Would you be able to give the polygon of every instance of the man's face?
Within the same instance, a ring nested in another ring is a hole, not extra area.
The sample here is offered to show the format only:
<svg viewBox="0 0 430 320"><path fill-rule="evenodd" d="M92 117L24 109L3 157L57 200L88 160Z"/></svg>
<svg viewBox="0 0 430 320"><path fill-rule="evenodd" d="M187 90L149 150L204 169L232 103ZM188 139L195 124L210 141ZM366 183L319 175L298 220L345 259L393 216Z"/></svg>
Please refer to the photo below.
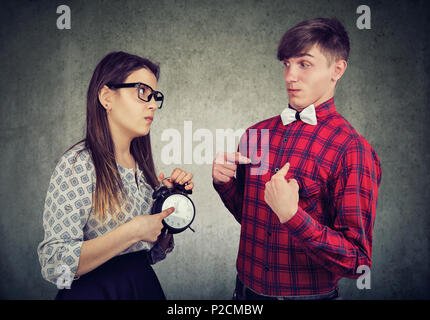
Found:
<svg viewBox="0 0 430 320"><path fill-rule="evenodd" d="M334 90L337 79L334 78L335 63L329 64L327 59L322 53L316 44L310 50L302 53L298 56L283 60L284 66L284 77L289 98L289 104L298 111L300 111L313 103L316 106L329 99L334 95Z"/></svg>

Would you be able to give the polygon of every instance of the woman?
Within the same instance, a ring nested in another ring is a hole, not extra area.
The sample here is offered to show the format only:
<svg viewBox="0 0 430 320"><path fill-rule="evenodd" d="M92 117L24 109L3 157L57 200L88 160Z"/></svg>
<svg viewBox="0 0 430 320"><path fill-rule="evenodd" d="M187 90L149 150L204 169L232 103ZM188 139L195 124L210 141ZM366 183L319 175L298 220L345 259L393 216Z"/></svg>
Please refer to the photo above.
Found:
<svg viewBox="0 0 430 320"><path fill-rule="evenodd" d="M149 134L155 111L162 107L164 96L157 89L159 67L147 59L122 52L112 52L102 59L94 71L87 93L87 104L86 137L64 153L53 172L46 198L43 219L45 238L37 247L43 277L56 285L60 289L55 299L165 299L164 293L151 265L163 259L174 247L173 236L162 231L162 220L174 211L173 207L154 215L149 215L152 203L152 193L161 183L172 188L174 183L185 184L188 190L193 189L192 174L176 168L167 180L161 172L157 179L154 167Z"/></svg>

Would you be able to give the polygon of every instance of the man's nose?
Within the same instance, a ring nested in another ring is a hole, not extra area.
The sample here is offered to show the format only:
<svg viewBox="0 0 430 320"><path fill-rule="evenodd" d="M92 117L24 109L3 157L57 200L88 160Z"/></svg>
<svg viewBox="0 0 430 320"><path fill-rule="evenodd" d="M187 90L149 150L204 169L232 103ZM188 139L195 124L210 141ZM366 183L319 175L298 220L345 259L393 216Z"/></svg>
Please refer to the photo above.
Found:
<svg viewBox="0 0 430 320"><path fill-rule="evenodd" d="M285 80L287 83L291 82L295 82L297 81L298 73L298 69L293 66L288 67L290 68L284 68L284 76Z"/></svg>

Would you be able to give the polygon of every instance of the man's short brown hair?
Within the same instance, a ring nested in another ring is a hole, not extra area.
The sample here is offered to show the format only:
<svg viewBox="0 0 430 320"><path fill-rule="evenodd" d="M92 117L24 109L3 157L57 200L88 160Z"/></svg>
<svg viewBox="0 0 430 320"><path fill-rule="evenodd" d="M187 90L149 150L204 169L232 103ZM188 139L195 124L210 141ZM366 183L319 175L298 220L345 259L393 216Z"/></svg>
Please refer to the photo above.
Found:
<svg viewBox="0 0 430 320"><path fill-rule="evenodd" d="M349 56L350 44L348 35L342 23L336 19L320 18L315 18L317 19L308 20L301 22L290 29L284 34L279 43L277 57L280 61L298 56L302 53L304 53L311 49L314 45L318 45L320 49L327 59L329 64L340 59L347 61Z"/></svg>

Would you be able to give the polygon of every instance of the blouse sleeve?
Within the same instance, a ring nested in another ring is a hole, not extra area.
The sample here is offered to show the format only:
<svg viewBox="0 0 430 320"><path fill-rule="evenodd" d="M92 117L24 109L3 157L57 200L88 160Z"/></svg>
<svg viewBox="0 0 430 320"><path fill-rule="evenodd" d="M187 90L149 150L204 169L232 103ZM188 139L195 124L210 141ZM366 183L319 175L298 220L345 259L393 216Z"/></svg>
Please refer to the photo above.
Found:
<svg viewBox="0 0 430 320"><path fill-rule="evenodd" d="M94 189L93 178L91 174L91 164L89 161L89 154L84 151L75 158L76 152L69 152L64 154L57 164L52 174L45 201L43 216L44 239L38 246L37 250L41 267L41 272L44 279L58 286L59 281L67 277L66 284L70 285L74 278L77 272L81 248L84 240L83 233L83 229L87 222L92 206L92 193Z"/></svg>
<svg viewBox="0 0 430 320"><path fill-rule="evenodd" d="M150 256L149 254L151 264L155 264L165 259L168 253L170 253L174 248L175 244L173 235L166 232L159 236L159 238L155 244L150 251ZM163 246L160 242L166 242L167 240L167 245Z"/></svg>

